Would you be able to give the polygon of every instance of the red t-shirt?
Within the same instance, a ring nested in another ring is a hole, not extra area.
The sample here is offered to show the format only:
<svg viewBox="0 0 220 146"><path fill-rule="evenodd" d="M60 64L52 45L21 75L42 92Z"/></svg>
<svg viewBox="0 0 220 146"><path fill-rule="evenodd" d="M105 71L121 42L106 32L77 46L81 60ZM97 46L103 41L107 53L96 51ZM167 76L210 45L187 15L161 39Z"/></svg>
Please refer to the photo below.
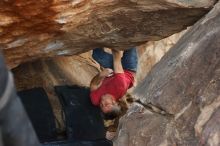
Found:
<svg viewBox="0 0 220 146"><path fill-rule="evenodd" d="M134 73L130 71L126 70L125 69L124 73L116 73L109 77L107 77L103 80L101 85L98 89L91 91L90 96L91 100L94 105L98 106L100 103L101 96L105 94L109 94L113 96L116 100L116 101L122 97L127 91L127 89L128 89L133 86L134 80Z"/></svg>

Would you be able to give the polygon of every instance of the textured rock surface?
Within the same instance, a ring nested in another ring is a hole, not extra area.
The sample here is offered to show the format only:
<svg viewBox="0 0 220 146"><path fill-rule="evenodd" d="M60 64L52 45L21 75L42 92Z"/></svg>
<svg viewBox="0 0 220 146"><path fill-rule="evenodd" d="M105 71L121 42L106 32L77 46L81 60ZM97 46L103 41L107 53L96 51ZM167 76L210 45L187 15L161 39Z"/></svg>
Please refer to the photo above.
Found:
<svg viewBox="0 0 220 146"><path fill-rule="evenodd" d="M142 112L143 120L132 120L135 122L131 124L128 122L141 113L136 110L131 110L124 118L120 126L119 132L119 136L116 140L116 146L122 146L125 142L124 146L147 145L152 145L167 146L172 145L193 146L197 145L214 146L220 146L219 116L220 104L220 53L220 1L211 12L206 17L195 24L179 41L160 61L150 72L145 79L145 81L138 85L134 93L145 107L152 108L150 118L148 121L149 113L150 112ZM146 124L142 121L147 121ZM126 145L129 140L130 143ZM143 136L139 136L143 133Z"/></svg>
<svg viewBox="0 0 220 146"><path fill-rule="evenodd" d="M23 64L16 68L12 70L15 76L15 80L16 84L18 90L27 89L34 88L32 87L52 86L50 87L57 85L69 85L76 84L82 86L89 86L92 77L95 76L98 71L99 65L92 59L90 53L85 53L78 56L66 57L56 57L49 59L43 59L28 63Z"/></svg>
<svg viewBox="0 0 220 146"><path fill-rule="evenodd" d="M163 39L159 41L150 41L147 43L138 47L139 58L137 74L136 76L137 80L138 83L142 81L151 69L164 55L180 38L186 31L187 30L185 30L181 32L173 35L167 38Z"/></svg>
<svg viewBox="0 0 220 146"><path fill-rule="evenodd" d="M135 103L130 108L126 115L120 119L119 129L117 133L117 138L114 142L114 146L168 146L168 143L163 139L166 139L166 133L172 132L172 128L167 124L170 122L171 118L163 116L159 114L156 114L146 109L141 105Z"/></svg>
<svg viewBox="0 0 220 146"><path fill-rule="evenodd" d="M42 1L30 0L21 0L17 1L9 0L2 0L0 3L0 46L4 51L7 64L12 68L24 62L47 56L74 54L85 52L93 48L102 46L123 48L136 45L151 40L158 40L180 31L191 25L205 14L209 8L211 8L216 0L153 0L155 1L149 0L108 0L49 0Z"/></svg>

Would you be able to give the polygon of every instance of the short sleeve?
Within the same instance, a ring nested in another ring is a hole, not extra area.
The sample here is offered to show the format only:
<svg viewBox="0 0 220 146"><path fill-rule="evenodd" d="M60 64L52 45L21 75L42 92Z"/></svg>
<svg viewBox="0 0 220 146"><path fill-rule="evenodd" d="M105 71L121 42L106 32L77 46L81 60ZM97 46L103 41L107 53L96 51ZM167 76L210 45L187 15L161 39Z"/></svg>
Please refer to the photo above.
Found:
<svg viewBox="0 0 220 146"><path fill-rule="evenodd" d="M100 99L98 95L97 94L96 89L95 91L91 91L90 94L90 98L93 105L98 106L100 102Z"/></svg>

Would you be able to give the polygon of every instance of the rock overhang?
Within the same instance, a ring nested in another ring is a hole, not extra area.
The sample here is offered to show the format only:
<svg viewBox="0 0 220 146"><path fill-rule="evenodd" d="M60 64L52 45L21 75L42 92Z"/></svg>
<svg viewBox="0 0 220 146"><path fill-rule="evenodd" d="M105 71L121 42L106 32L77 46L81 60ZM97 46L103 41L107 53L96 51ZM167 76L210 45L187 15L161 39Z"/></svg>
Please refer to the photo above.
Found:
<svg viewBox="0 0 220 146"><path fill-rule="evenodd" d="M191 25L207 13L210 8L214 5L215 0L204 0L200 1L196 0L189 1L183 0L158 0L154 1L148 0L127 0L129 1L115 0L108 1L102 0L49 0L47 1L22 0L18 1L1 1L0 16L2 20L0 24L0 47L2 48L5 55L7 64L12 68L22 63L39 58L60 55L69 55L82 53L97 47L103 47L126 48L138 45L151 40L159 40L182 30Z"/></svg>

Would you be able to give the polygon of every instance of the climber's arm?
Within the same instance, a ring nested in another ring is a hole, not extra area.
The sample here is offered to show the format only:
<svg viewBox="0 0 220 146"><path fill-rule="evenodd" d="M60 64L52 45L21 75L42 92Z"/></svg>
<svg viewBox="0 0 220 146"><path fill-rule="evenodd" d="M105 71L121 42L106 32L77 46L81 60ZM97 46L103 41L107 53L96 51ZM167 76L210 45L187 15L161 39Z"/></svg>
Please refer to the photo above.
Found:
<svg viewBox="0 0 220 146"><path fill-rule="evenodd" d="M100 73L98 74L91 80L90 85L90 89L91 91L95 90L99 88L101 84L103 79L105 78L101 76L100 77Z"/></svg>
<svg viewBox="0 0 220 146"><path fill-rule="evenodd" d="M116 73L124 73L123 67L122 66L121 59L123 55L123 51L120 51L112 50L113 57L113 61L114 71Z"/></svg>
<svg viewBox="0 0 220 146"><path fill-rule="evenodd" d="M92 91L98 89L102 83L103 79L108 76L112 74L113 72L113 70L108 68L105 69L99 73L91 80L90 85L90 90Z"/></svg>

